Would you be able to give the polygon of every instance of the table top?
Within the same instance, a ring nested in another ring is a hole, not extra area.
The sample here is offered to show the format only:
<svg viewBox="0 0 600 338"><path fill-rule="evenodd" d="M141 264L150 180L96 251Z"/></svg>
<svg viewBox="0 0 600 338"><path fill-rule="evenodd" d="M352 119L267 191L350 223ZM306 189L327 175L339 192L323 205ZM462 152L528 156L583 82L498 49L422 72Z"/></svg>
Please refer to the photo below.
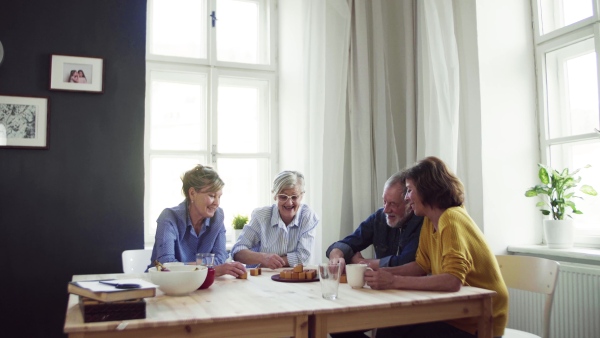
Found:
<svg viewBox="0 0 600 338"><path fill-rule="evenodd" d="M84 323L78 304L78 296L70 295L64 327L64 333L103 331L111 331L117 329L129 329L248 320L303 315L322 314L374 309L381 309L402 306L412 306L420 304L439 303L470 299L479 299L493 296L496 292L472 287L463 287L457 292L443 292L396 290L374 290L369 288L353 289L347 284L340 284L337 300L326 300L321 297L320 282L302 283L284 283L271 280L271 276L279 271L262 268L262 275L256 276L248 275L248 279L236 279L230 276L218 277L210 288L193 292L187 296L177 297L166 296L158 289L156 297L146 299L146 318L133 320L89 323ZM114 278L118 279L131 278L141 278L149 280L148 274L105 274L101 275L77 275L72 277L74 281Z"/></svg>

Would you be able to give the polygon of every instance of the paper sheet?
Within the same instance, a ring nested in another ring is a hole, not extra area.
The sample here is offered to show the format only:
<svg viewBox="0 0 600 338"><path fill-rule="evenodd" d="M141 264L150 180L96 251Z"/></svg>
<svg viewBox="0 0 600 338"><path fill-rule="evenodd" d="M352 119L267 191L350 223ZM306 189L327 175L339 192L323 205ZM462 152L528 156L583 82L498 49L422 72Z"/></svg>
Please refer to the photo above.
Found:
<svg viewBox="0 0 600 338"><path fill-rule="evenodd" d="M128 291L158 287L158 286L143 279L136 278L132 279L118 279L104 280L114 283L126 284L132 283L141 285L139 289L118 289L113 286L102 284L97 281L79 281L74 283L79 286L88 289L94 292L111 292Z"/></svg>

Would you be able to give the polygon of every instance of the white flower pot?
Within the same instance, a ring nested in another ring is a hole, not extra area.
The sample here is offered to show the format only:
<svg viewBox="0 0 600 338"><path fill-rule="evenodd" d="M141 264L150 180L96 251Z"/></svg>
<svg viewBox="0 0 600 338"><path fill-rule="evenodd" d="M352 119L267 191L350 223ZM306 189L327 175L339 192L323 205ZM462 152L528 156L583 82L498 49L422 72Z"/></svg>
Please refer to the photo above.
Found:
<svg viewBox="0 0 600 338"><path fill-rule="evenodd" d="M544 231L545 241L549 249L565 249L573 247L573 219L566 219L564 220L544 220Z"/></svg>
<svg viewBox="0 0 600 338"><path fill-rule="evenodd" d="M234 237L233 241L234 243L237 242L238 239L242 231L242 229L234 229Z"/></svg>

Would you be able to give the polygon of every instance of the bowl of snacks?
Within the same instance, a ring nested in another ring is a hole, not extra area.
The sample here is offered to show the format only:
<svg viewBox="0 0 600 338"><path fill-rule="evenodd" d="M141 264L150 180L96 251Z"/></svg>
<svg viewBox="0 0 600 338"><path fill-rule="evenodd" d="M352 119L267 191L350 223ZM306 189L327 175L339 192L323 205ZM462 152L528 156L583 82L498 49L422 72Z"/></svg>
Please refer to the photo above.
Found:
<svg viewBox="0 0 600 338"><path fill-rule="evenodd" d="M149 267L148 272L152 283L156 284L163 293L170 296L184 296L196 290L202 285L206 278L208 270L207 266L185 265L173 265L166 267L160 264L150 268Z"/></svg>

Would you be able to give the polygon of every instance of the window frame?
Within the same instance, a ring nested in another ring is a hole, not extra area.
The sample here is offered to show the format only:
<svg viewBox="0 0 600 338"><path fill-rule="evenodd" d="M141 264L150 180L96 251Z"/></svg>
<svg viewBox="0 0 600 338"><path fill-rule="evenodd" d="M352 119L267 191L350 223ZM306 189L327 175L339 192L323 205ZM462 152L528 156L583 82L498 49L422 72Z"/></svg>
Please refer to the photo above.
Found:
<svg viewBox="0 0 600 338"><path fill-rule="evenodd" d="M596 55L598 89L598 96L600 100L600 17L598 11L597 0L593 0L593 15L583 20L541 35L540 0L532 0L533 16L534 40L535 59L536 63L537 99L538 132L540 145L540 158L542 163L549 163L551 146L580 142L599 140L600 134L592 130L588 133L550 138L549 117L549 105L547 96L548 90L548 77L546 71L546 54L553 51L557 51L565 47L588 39L593 38ZM587 229L575 229L575 246L600 247L600 229L591 231ZM559 85L563 85L564 81L559 81Z"/></svg>
<svg viewBox="0 0 600 338"><path fill-rule="evenodd" d="M216 61L216 29L212 28L210 18L206 21L207 29L207 59L158 55L150 53L150 47L148 42L146 50L146 102L144 148L144 161L145 169L144 182L146 189L144 196L144 239L145 247L152 247L154 243L155 231L150 231L156 220L151 218L150 212L151 160L156 156L180 156L184 157L195 156L205 156L208 160L206 164L216 168L218 158L266 158L270 161L268 177L269 185L278 167L279 159L279 130L278 107L278 64L277 60L278 36L278 23L277 0L255 0L268 6L267 17L270 34L269 52L269 64L247 64L232 62ZM151 73L158 70L170 72L205 73L207 77L207 124L208 130L206 134L207 149L197 151L175 150L150 150ZM224 75L254 79L266 80L269 86L268 111L270 125L268 129L270 133L269 151L257 153L219 153L217 143L217 90L218 76ZM148 41L150 40L152 0L149 0L147 18ZM209 15L216 9L216 0L207 0L207 11ZM270 194L263 194L258 198L268 204L271 200Z"/></svg>

